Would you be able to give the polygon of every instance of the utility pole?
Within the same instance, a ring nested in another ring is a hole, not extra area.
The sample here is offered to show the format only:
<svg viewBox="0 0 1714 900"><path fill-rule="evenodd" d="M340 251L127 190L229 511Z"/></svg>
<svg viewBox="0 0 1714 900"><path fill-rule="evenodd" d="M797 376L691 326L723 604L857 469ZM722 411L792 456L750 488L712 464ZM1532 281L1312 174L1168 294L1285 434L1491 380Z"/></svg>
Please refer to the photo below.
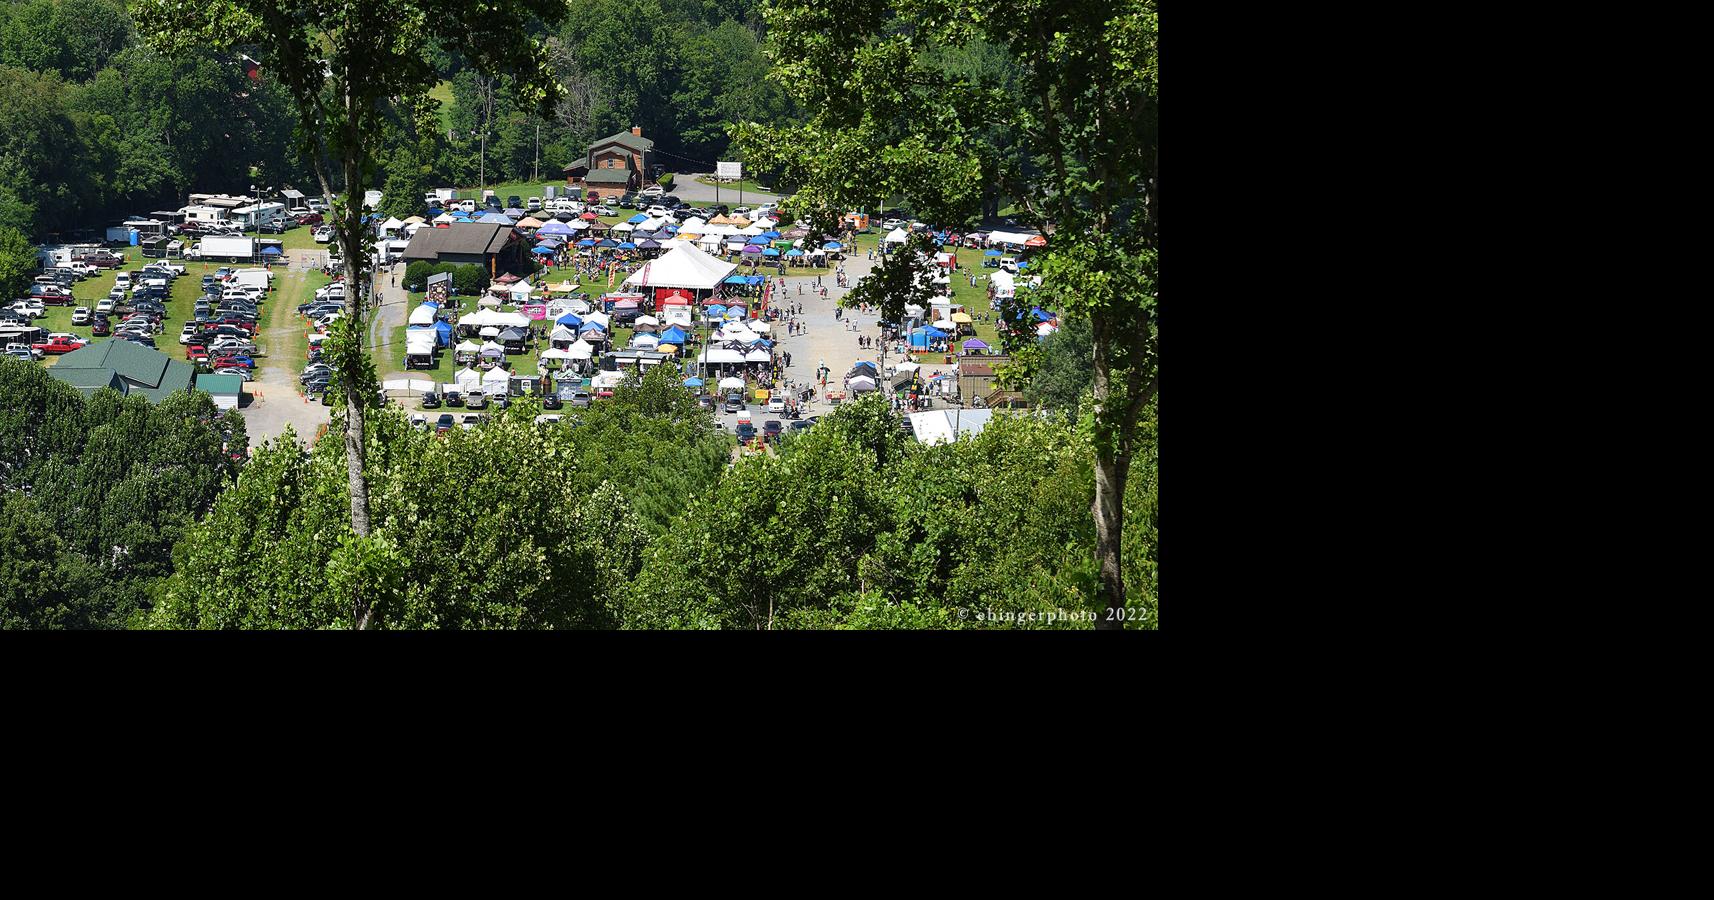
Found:
<svg viewBox="0 0 1714 900"><path fill-rule="evenodd" d="M535 158L532 167L532 181L539 180L539 147L540 123L538 122L535 129Z"/></svg>

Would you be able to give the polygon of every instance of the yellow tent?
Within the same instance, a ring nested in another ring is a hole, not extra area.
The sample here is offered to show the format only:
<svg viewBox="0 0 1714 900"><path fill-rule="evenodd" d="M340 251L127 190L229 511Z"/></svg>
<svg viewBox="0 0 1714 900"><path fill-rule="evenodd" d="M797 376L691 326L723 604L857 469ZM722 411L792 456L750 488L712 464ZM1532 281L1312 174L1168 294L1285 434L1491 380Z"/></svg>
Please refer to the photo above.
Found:
<svg viewBox="0 0 1714 900"><path fill-rule="evenodd" d="M950 318L954 323L963 324L971 324L974 320L966 313L962 312L952 313Z"/></svg>
<svg viewBox="0 0 1714 900"><path fill-rule="evenodd" d="M729 225L733 224L733 220L724 215L717 215L714 219L708 220L707 224L724 225Z"/></svg>
<svg viewBox="0 0 1714 900"><path fill-rule="evenodd" d="M741 228L747 228L751 223L747 218L741 215L737 215L732 218L729 224Z"/></svg>

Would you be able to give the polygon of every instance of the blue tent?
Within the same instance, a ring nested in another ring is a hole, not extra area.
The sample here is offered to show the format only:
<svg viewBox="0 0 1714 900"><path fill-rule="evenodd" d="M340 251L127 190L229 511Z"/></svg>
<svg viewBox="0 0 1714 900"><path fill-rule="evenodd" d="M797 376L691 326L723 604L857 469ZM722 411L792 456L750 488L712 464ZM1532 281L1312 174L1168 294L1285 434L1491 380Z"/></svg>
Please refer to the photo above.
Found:
<svg viewBox="0 0 1714 900"><path fill-rule="evenodd" d="M512 220L500 213L491 212L482 216L475 221L480 224L503 224L508 225L512 224Z"/></svg>
<svg viewBox="0 0 1714 900"><path fill-rule="evenodd" d="M595 245L598 248L614 248L618 247L618 242L614 241L611 239L603 239Z"/></svg>
<svg viewBox="0 0 1714 900"><path fill-rule="evenodd" d="M776 257L780 255L780 251L771 248L763 249L763 255L766 256Z"/></svg>
<svg viewBox="0 0 1714 900"><path fill-rule="evenodd" d="M948 333L934 326L923 326L917 330L931 338L943 338L948 336Z"/></svg>
<svg viewBox="0 0 1714 900"><path fill-rule="evenodd" d="M426 300L419 305L428 307L437 310L441 307L437 302Z"/></svg>
<svg viewBox="0 0 1714 900"><path fill-rule="evenodd" d="M627 222L634 225L647 221L648 217L647 215L639 213L628 219Z"/></svg>
<svg viewBox="0 0 1714 900"><path fill-rule="evenodd" d="M705 311L708 316L713 317L722 315L725 311L726 307L718 302L707 306Z"/></svg>
<svg viewBox="0 0 1714 900"><path fill-rule="evenodd" d="M770 239L776 239L782 237L782 233L777 230L764 231L761 236Z"/></svg>
<svg viewBox="0 0 1714 900"><path fill-rule="evenodd" d="M769 238L763 235L758 235L749 238L746 244L759 244L764 245L769 242Z"/></svg>
<svg viewBox="0 0 1714 900"><path fill-rule="evenodd" d="M983 255L986 257L999 257L1004 255L1003 252L997 249L990 249L985 251Z"/></svg>
<svg viewBox="0 0 1714 900"><path fill-rule="evenodd" d="M843 245L839 242L835 241L830 241L824 244L823 250L839 250L843 249Z"/></svg>
<svg viewBox="0 0 1714 900"><path fill-rule="evenodd" d="M567 313L556 320L556 325L563 325L572 328L576 328L582 324L582 319L574 313Z"/></svg>
<svg viewBox="0 0 1714 900"><path fill-rule="evenodd" d="M274 256L281 255L282 251L279 247L270 246L263 249L262 255L269 256Z"/></svg>
<svg viewBox="0 0 1714 900"><path fill-rule="evenodd" d="M444 210L438 207L433 207L431 206L428 211L428 214L426 218L432 219L444 214Z"/></svg>
<svg viewBox="0 0 1714 900"><path fill-rule="evenodd" d="M564 223L557 221L552 221L543 225L538 231L538 235L546 235L553 234L568 235L572 234L574 230Z"/></svg>
<svg viewBox="0 0 1714 900"><path fill-rule="evenodd" d="M453 330L452 326L448 323L444 321L437 321L433 327L437 334L437 344L443 347L448 346L452 343Z"/></svg>
<svg viewBox="0 0 1714 900"><path fill-rule="evenodd" d="M928 348L932 339L945 337L947 333L931 326L925 326L912 331L910 335L910 343L913 348Z"/></svg>
<svg viewBox="0 0 1714 900"><path fill-rule="evenodd" d="M685 378L683 382L684 386L691 387L701 387L705 383L699 378L695 377Z"/></svg>
<svg viewBox="0 0 1714 900"><path fill-rule="evenodd" d="M618 248L624 250L633 250L637 249L637 245L629 241L619 243Z"/></svg>
<svg viewBox="0 0 1714 900"><path fill-rule="evenodd" d="M803 250L795 248L786 252L784 256L791 257L800 257L805 255Z"/></svg>
<svg viewBox="0 0 1714 900"><path fill-rule="evenodd" d="M583 324L579 329L579 334L591 331L599 331L605 333L607 329L598 323L594 322L589 322Z"/></svg>
<svg viewBox="0 0 1714 900"><path fill-rule="evenodd" d="M1049 321L1053 318L1052 314L1045 311L1038 307L1032 307L1031 312L1039 322Z"/></svg>
<svg viewBox="0 0 1714 900"><path fill-rule="evenodd" d="M538 246L532 249L534 254L551 255L556 252L555 248L551 246Z"/></svg>
<svg viewBox="0 0 1714 900"><path fill-rule="evenodd" d="M576 246L582 248L588 248L596 246L597 242L593 239L587 238L577 242Z"/></svg>
<svg viewBox="0 0 1714 900"><path fill-rule="evenodd" d="M733 275L724 280L724 284L742 285L746 285L749 283L745 276Z"/></svg>
<svg viewBox="0 0 1714 900"><path fill-rule="evenodd" d="M762 285L767 280L766 276L758 275L747 276L747 283L751 285Z"/></svg>
<svg viewBox="0 0 1714 900"><path fill-rule="evenodd" d="M675 325L662 332L659 337L659 342L683 345L687 338L686 333L681 329Z"/></svg>

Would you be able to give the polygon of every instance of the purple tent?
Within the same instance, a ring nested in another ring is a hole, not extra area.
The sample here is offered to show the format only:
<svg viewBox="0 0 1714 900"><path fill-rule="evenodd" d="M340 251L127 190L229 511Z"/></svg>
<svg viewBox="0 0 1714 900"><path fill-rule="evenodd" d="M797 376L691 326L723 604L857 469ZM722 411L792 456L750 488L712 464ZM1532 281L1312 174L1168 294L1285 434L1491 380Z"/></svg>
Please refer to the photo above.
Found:
<svg viewBox="0 0 1714 900"><path fill-rule="evenodd" d="M964 342L961 346L964 351L978 350L985 350L990 349L987 344L979 339L971 339Z"/></svg>
<svg viewBox="0 0 1714 900"><path fill-rule="evenodd" d="M750 244L745 246L744 245L742 252L748 254L753 253L758 254L762 252L762 247L758 245Z"/></svg>

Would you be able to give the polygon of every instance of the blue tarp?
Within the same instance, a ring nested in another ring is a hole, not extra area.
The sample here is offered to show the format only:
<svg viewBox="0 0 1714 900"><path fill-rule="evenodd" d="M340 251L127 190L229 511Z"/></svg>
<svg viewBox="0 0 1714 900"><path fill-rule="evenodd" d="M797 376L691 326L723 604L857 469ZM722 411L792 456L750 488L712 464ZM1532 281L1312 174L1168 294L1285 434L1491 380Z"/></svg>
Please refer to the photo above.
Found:
<svg viewBox="0 0 1714 900"><path fill-rule="evenodd" d="M265 255L279 255L282 253L281 248L270 246L263 249L262 254Z"/></svg>
<svg viewBox="0 0 1714 900"><path fill-rule="evenodd" d="M687 334L677 326L673 326L660 334L660 343L671 343L683 345L687 338Z"/></svg>
<svg viewBox="0 0 1714 900"><path fill-rule="evenodd" d="M627 222L634 225L647 221L648 217L647 215L639 213L628 219Z"/></svg>
<svg viewBox="0 0 1714 900"><path fill-rule="evenodd" d="M538 246L532 249L532 253L543 255L552 255L556 252L555 248L548 246Z"/></svg>
<svg viewBox="0 0 1714 900"><path fill-rule="evenodd" d="M689 387L701 387L704 383L701 378L692 377L684 379L683 384Z"/></svg>
<svg viewBox="0 0 1714 900"><path fill-rule="evenodd" d="M823 249L828 250L841 250L844 246L839 242L833 241L825 243Z"/></svg>
<svg viewBox="0 0 1714 900"><path fill-rule="evenodd" d="M989 249L982 254L987 257L999 257L1004 255L1003 252L997 249Z"/></svg>
<svg viewBox="0 0 1714 900"><path fill-rule="evenodd" d="M943 331L932 325L923 326L913 331L913 335L920 333L931 338L943 338L949 335L947 332Z"/></svg>
<svg viewBox="0 0 1714 900"><path fill-rule="evenodd" d="M579 329L580 333L591 331L600 331L605 333L606 329L598 323L592 322L584 323Z"/></svg>
<svg viewBox="0 0 1714 900"><path fill-rule="evenodd" d="M782 233L777 230L764 231L761 236L770 239L776 239L782 237Z"/></svg>
<svg viewBox="0 0 1714 900"><path fill-rule="evenodd" d="M786 252L784 256L791 257L800 257L806 254L800 249L793 249Z"/></svg>
<svg viewBox="0 0 1714 900"><path fill-rule="evenodd" d="M735 275L731 275L723 283L737 285L745 285L750 284L745 276Z"/></svg>

